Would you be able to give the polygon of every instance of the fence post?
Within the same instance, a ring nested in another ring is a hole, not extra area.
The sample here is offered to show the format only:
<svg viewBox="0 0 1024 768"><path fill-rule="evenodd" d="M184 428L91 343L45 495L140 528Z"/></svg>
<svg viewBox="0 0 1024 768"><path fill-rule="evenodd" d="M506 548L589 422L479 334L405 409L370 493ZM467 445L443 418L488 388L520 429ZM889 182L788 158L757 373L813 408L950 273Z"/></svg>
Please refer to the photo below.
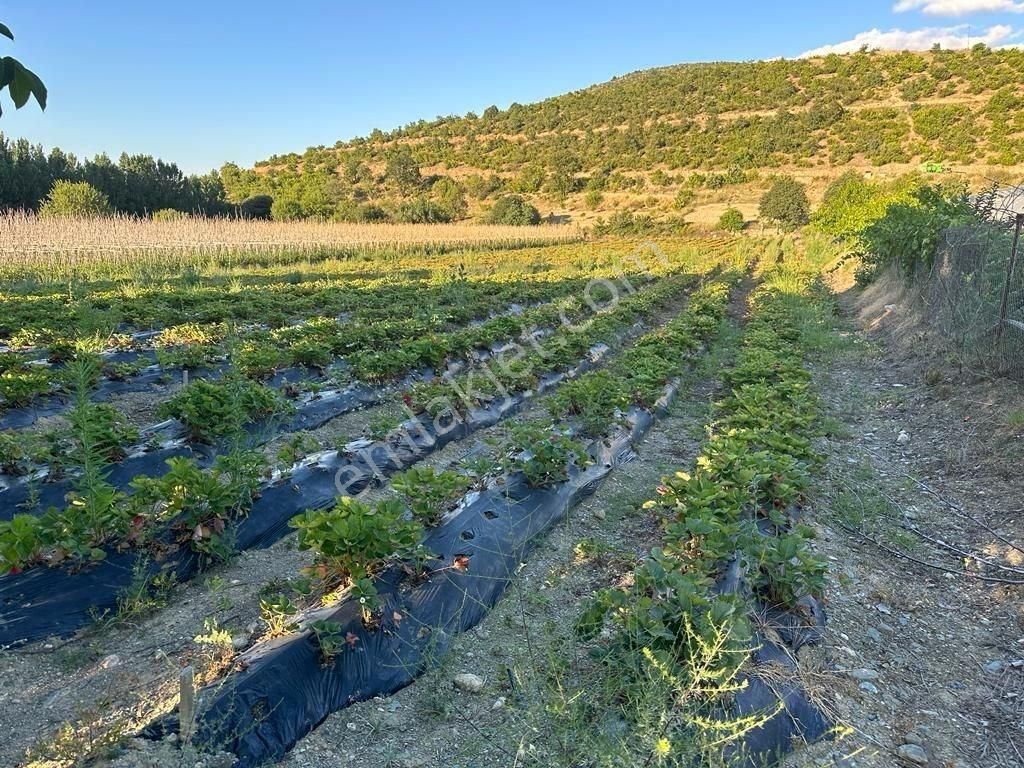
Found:
<svg viewBox="0 0 1024 768"><path fill-rule="evenodd" d="M180 671L179 678L179 689L180 693L179 704L179 734L182 744L187 744L191 741L195 720L195 696L194 671L192 666L187 666Z"/></svg>
<svg viewBox="0 0 1024 768"><path fill-rule="evenodd" d="M1005 283L1000 306L999 319L996 336L996 342L997 348L1000 341L1004 330L1010 290L1012 278L1015 270L1018 242L1024 221L1024 213L1017 213L1013 238Z"/></svg>

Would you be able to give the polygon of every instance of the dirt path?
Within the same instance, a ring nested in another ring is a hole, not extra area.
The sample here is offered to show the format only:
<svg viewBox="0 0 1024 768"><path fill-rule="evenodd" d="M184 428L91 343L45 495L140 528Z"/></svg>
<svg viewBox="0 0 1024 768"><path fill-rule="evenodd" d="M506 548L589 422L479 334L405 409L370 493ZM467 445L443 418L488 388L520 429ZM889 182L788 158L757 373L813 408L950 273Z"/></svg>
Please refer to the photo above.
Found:
<svg viewBox="0 0 1024 768"><path fill-rule="evenodd" d="M803 667L820 672L819 695L852 732L835 743L817 745L790 758L789 766L864 766L927 765L951 768L1004 768L1024 765L1024 587L978 578L1024 581L1024 551L1007 544L1024 545L1024 486L1019 469L1024 463L1024 436L1020 424L1021 390L1013 383L971 378L946 364L940 350L900 319L901 306L887 305L881 316L845 298L842 304L848 328L845 345L818 365L816 380L828 408L828 460L821 486L811 506L821 549L830 559L829 622L824 646L804 651Z"/></svg>

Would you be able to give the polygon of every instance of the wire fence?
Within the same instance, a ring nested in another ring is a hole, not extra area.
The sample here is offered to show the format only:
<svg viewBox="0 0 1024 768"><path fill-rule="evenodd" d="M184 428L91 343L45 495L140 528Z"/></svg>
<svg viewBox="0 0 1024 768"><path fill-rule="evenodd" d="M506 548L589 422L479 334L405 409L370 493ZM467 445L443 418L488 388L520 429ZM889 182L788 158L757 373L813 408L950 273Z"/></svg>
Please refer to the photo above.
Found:
<svg viewBox="0 0 1024 768"><path fill-rule="evenodd" d="M1008 190L992 191L974 201L980 215L977 223L949 228L943 234L930 270L922 278L924 306L931 325L951 342L962 366L992 370L1000 374L1024 379L1024 260L1021 253L1021 231L1024 226L1024 188L1019 187Z"/></svg>

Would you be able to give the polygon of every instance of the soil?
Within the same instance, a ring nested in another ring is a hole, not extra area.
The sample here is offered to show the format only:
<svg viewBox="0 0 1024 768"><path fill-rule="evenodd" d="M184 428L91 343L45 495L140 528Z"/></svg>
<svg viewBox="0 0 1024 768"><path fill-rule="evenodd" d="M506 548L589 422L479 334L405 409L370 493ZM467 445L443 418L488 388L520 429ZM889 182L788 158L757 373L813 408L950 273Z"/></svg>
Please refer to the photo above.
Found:
<svg viewBox="0 0 1024 768"><path fill-rule="evenodd" d="M964 372L947 362L941 341L930 337L913 313L911 299L893 286L882 285L863 295L848 291L839 299L848 334L845 348L817 366L816 377L831 420L843 425L824 447L829 458L811 508L821 550L830 560L828 623L824 644L800 654L808 678L818 672L818 696L849 732L835 741L799 751L787 762L790 766L885 766L922 764L952 768L1001 768L1024 765L1024 591L1024 514L1019 467L1024 463L1024 433L1009 425L1022 400L1019 384ZM934 540L954 546L964 554L953 553Z"/></svg>

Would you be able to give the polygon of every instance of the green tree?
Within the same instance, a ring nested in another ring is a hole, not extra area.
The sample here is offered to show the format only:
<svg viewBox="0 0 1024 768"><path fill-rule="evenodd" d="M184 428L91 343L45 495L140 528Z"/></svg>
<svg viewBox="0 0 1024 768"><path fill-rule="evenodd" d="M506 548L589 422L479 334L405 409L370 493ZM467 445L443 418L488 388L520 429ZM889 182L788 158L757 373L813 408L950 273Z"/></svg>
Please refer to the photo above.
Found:
<svg viewBox="0 0 1024 768"><path fill-rule="evenodd" d="M47 89L38 76L15 59L9 56L0 57L0 93L7 89L16 109L23 107L28 101L30 97L34 97L41 109L45 110L47 98ZM14 41L14 35L6 25L0 23L0 35Z"/></svg>
<svg viewBox="0 0 1024 768"><path fill-rule="evenodd" d="M274 199L271 208L271 217L276 221L293 221L303 218L303 211L302 206L298 199L291 197L279 197Z"/></svg>
<svg viewBox="0 0 1024 768"><path fill-rule="evenodd" d="M404 147L392 152L387 159L386 170L386 179L395 184L404 192L409 192L419 187L421 183L420 169L408 148Z"/></svg>
<svg viewBox="0 0 1024 768"><path fill-rule="evenodd" d="M809 223L809 204L804 185L790 177L781 177L776 180L768 191L762 196L759 207L759 214L761 218L775 222L784 229L794 229Z"/></svg>
<svg viewBox="0 0 1024 768"><path fill-rule="evenodd" d="M509 225L537 225L540 220L540 215L537 209L524 200L520 195L508 195L499 199L486 217L486 223Z"/></svg>
<svg viewBox="0 0 1024 768"><path fill-rule="evenodd" d="M73 217L90 218L110 215L112 211L108 198L101 192L86 182L73 182L59 179L54 184L49 194L39 210L40 216L49 217Z"/></svg>
<svg viewBox="0 0 1024 768"><path fill-rule="evenodd" d="M462 186L455 180L447 176L443 176L434 183L431 191L438 204L446 211L448 220L455 220L464 218L467 211L467 204Z"/></svg>
<svg viewBox="0 0 1024 768"><path fill-rule="evenodd" d="M238 207L238 212L241 218L269 220L272 215L272 209L274 201L272 196L264 194L249 196L241 202Z"/></svg>

